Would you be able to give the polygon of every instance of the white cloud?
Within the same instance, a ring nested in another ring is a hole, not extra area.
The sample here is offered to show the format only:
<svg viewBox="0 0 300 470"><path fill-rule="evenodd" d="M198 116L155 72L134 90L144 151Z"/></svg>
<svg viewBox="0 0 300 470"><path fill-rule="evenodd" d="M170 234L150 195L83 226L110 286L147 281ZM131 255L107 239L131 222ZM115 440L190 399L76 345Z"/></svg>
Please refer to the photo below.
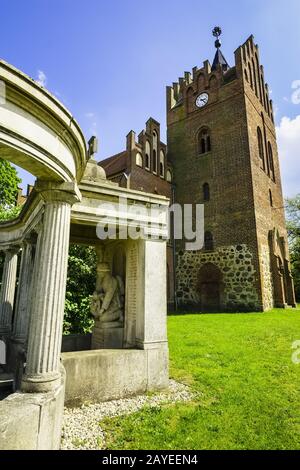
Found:
<svg viewBox="0 0 300 470"><path fill-rule="evenodd" d="M300 193L300 114L293 119L286 116L281 119L279 126L276 127L278 143L280 162L281 173L283 185L283 191L285 196L293 196L298 193Z"/></svg>
<svg viewBox="0 0 300 470"><path fill-rule="evenodd" d="M300 104L300 80L294 80L292 84L292 89L296 90L292 93L291 100L294 105Z"/></svg>
<svg viewBox="0 0 300 470"><path fill-rule="evenodd" d="M39 85L43 87L46 87L47 81L47 77L45 73L41 70L38 70L38 79L36 80Z"/></svg>

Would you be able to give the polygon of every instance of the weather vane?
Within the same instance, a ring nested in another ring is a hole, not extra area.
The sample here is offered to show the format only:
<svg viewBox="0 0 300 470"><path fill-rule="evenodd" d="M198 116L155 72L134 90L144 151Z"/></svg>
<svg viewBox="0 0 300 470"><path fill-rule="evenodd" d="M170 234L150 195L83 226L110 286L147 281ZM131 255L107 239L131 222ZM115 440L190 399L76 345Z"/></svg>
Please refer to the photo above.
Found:
<svg viewBox="0 0 300 470"><path fill-rule="evenodd" d="M215 42L215 46L216 48L220 48L221 47L221 43L219 39L219 38L222 33L222 31L220 27L218 26L216 26L213 30L212 32L213 36L217 38Z"/></svg>

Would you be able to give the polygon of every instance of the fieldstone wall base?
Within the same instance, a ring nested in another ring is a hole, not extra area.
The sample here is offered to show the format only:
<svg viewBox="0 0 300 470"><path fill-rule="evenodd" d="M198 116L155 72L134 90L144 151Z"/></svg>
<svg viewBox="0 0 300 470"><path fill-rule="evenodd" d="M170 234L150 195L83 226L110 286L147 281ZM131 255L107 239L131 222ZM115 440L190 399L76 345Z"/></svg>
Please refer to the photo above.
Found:
<svg viewBox="0 0 300 470"><path fill-rule="evenodd" d="M256 286L257 274L255 270L252 252L245 243L244 245L228 246L219 248L214 251L201 251L197 252L187 251L182 251L177 254L177 295L178 303L182 305L188 304L193 305L200 304L199 270L206 264L211 263L221 270L222 280L221 309L226 310L259 310L261 306Z"/></svg>
<svg viewBox="0 0 300 470"><path fill-rule="evenodd" d="M261 246L260 259L262 286L263 306L264 310L268 310L273 308L274 304L274 289L272 273L271 268L270 251L269 246Z"/></svg>

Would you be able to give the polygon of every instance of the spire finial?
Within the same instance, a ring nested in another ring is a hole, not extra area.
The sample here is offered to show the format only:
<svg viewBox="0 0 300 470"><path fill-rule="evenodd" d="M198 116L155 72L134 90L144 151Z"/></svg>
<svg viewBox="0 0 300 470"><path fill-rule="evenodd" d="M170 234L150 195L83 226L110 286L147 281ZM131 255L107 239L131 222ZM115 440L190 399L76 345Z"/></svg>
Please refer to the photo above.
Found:
<svg viewBox="0 0 300 470"><path fill-rule="evenodd" d="M221 46L221 43L219 39L219 38L222 33L222 31L220 27L218 26L216 26L213 30L212 32L213 36L217 38L215 42L215 46L218 50Z"/></svg>

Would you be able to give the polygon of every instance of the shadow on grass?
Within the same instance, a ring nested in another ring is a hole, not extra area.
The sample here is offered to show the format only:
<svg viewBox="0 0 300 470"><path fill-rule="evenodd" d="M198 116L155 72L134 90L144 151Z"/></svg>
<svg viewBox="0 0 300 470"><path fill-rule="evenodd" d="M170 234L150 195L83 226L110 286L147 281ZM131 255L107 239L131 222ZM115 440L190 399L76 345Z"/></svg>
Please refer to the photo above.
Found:
<svg viewBox="0 0 300 470"><path fill-rule="evenodd" d="M199 307L187 306L179 308L176 310L168 310L168 316L181 316L196 315L194 314L201 315L232 315L236 314L241 315L264 315L269 313L278 311L279 312L285 311L286 313L293 312L300 312L300 304L297 304L297 308L288 307L287 309L276 308L266 311L259 311L241 310L237 310L231 309L233 310L215 311L200 311Z"/></svg>

